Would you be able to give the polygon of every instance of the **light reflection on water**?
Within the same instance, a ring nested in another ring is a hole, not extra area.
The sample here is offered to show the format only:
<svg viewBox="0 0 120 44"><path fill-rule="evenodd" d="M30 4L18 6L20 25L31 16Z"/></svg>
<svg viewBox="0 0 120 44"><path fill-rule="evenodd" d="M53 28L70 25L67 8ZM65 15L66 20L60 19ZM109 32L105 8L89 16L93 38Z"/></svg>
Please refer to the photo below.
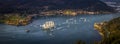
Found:
<svg viewBox="0 0 120 44"><path fill-rule="evenodd" d="M44 44L71 44L78 40L82 40L87 42L92 41L90 42L97 41L101 40L101 36L99 34L96 30L94 30L93 26L95 22L110 21L108 20L115 18L113 17L117 17L120 16L120 15L115 15L109 14L111 15L81 15L73 17L49 17L46 18L44 17L41 18L36 20L30 24L26 26L22 26L18 27L15 26L5 25L0 24L0 39L1 39L0 41L3 42L8 42L8 43L12 41L12 42L16 42L14 41L18 42L15 44L19 44L18 43L20 44L20 41L22 41L24 43L28 42L32 44L31 42L39 43ZM56 27L48 31L44 31L40 26L41 25L45 22L47 21L54 21L56 26L54 26ZM30 32L28 33L25 32L25 30L30 30ZM25 41L27 42L24 42ZM37 41L39 42L36 42Z"/></svg>

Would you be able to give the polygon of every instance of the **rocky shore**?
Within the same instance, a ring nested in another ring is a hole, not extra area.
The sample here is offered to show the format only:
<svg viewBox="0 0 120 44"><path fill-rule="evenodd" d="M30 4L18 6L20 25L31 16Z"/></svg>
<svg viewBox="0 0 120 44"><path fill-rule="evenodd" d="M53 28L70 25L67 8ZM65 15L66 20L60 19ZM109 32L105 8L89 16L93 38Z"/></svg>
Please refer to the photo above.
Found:
<svg viewBox="0 0 120 44"><path fill-rule="evenodd" d="M105 36L105 25L108 23L106 22L103 22L99 23L95 23L94 26L95 30L97 30L101 36Z"/></svg>
<svg viewBox="0 0 120 44"><path fill-rule="evenodd" d="M95 29L100 33L101 36L102 34L102 39L100 43L101 44L120 44L120 17L116 18L115 18L107 22L97 23L94 24Z"/></svg>

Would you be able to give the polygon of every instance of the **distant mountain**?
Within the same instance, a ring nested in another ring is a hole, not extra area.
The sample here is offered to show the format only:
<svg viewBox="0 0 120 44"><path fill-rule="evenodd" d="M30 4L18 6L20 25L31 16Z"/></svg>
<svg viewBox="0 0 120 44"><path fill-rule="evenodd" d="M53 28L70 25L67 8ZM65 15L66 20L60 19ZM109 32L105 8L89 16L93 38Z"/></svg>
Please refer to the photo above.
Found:
<svg viewBox="0 0 120 44"><path fill-rule="evenodd" d="M102 0L100 1L109 2L120 2L120 0Z"/></svg>
<svg viewBox="0 0 120 44"><path fill-rule="evenodd" d="M82 9L86 10L90 11L88 10L97 11L105 11L112 12L115 10L113 8L108 6L104 3L98 0L0 0L0 13L7 13L20 12L20 13L23 12L27 11L35 13L34 12L36 13L40 11L38 10L41 10L45 8L47 6L49 10L62 9Z"/></svg>

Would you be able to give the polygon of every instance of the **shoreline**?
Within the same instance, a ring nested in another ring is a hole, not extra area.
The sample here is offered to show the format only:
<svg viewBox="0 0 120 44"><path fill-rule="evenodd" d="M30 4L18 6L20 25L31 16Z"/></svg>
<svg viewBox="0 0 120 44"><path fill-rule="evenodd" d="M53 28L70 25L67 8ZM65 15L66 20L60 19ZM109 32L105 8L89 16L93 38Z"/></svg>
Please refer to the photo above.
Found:
<svg viewBox="0 0 120 44"><path fill-rule="evenodd" d="M94 26L96 28L95 31L96 29L99 33L100 35L102 32L103 36L101 35L103 39L102 38L101 43L106 43L104 44L109 43L119 43L120 39L119 41L120 37L119 35L120 33L118 32L120 32L119 28L120 29L119 27L120 25L119 21L120 23L120 17L116 17L118 18L113 18L113 19L105 23L106 25L99 23L95 23ZM104 23L103 21L102 23ZM116 41L117 39L118 41Z"/></svg>
<svg viewBox="0 0 120 44"><path fill-rule="evenodd" d="M95 31L96 29L103 38L105 36L105 32L104 31L106 30L103 29L106 23L104 22L100 22L102 23L94 23L94 24Z"/></svg>
<svg viewBox="0 0 120 44"><path fill-rule="evenodd" d="M20 21L17 25L16 24L12 22L13 23L9 23L3 22L2 24L14 25L15 26L25 26L31 23L31 21L32 23L34 19L37 19L41 17L60 17L64 16L69 17L73 17L81 15L96 15L94 14L79 14L74 16L70 15L57 15L45 16L46 15L42 16L38 16L41 14L28 14L28 16L24 17L26 20L22 20L24 22L25 21L25 23L21 23ZM10 16L14 16L17 17L13 14L9 15L11 14L6 14L7 17L7 15ZM18 14L18 17L22 17L23 16L19 16L22 14ZM100 14L95 14L98 15L102 15ZM103 14L106 15L108 14ZM14 19L13 21L15 21ZM26 15L26 14L25 13L25 15ZM18 21L19 21L19 20L18 19ZM20 23L20 24L19 25L19 23Z"/></svg>

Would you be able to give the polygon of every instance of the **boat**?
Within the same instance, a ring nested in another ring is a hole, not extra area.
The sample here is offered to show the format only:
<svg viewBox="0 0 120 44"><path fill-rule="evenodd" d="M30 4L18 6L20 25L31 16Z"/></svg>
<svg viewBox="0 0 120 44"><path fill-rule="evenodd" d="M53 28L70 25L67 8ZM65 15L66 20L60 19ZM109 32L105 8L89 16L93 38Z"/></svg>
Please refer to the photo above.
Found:
<svg viewBox="0 0 120 44"><path fill-rule="evenodd" d="M88 20L85 18L79 18L85 22Z"/></svg>
<svg viewBox="0 0 120 44"><path fill-rule="evenodd" d="M49 21L45 22L42 26L41 25L42 29L51 29L55 27L55 25L54 21Z"/></svg>

